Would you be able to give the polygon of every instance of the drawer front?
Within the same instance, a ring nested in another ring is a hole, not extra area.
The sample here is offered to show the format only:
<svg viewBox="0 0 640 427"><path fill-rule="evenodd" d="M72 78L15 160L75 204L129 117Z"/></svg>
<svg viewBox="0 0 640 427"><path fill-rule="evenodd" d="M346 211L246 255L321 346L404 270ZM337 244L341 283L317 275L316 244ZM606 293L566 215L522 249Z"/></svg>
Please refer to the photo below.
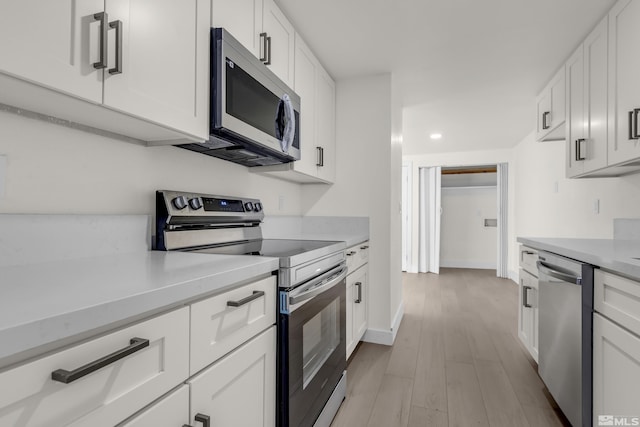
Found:
<svg viewBox="0 0 640 427"><path fill-rule="evenodd" d="M525 246L521 246L519 254L519 263L520 267L530 273L536 277L538 276L538 272L536 263L538 259L538 251L534 249Z"/></svg>
<svg viewBox="0 0 640 427"><path fill-rule="evenodd" d="M119 427L179 427L189 424L189 389L188 385L183 385L178 389L154 404Z"/></svg>
<svg viewBox="0 0 640 427"><path fill-rule="evenodd" d="M12 386L0 388L0 426L12 426L48 427L53 426L114 426L170 390L188 377L189 345L189 310L185 307L34 361L13 369L0 373L0 384ZM129 346L131 338L149 339L149 346L124 357L72 382L66 384L52 380L52 372L61 369L71 371Z"/></svg>
<svg viewBox="0 0 640 427"><path fill-rule="evenodd" d="M635 333L640 335L640 282L621 277L598 269L594 270L594 306L595 310L620 324Z"/></svg>
<svg viewBox="0 0 640 427"><path fill-rule="evenodd" d="M254 336L276 323L276 277L272 276L262 280L245 285L191 305L191 360L190 373L194 374ZM240 306L233 306L236 302Z"/></svg>
<svg viewBox="0 0 640 427"><path fill-rule="evenodd" d="M346 250L347 266L349 271L352 272L368 262L369 254L369 241L362 243L351 247Z"/></svg>

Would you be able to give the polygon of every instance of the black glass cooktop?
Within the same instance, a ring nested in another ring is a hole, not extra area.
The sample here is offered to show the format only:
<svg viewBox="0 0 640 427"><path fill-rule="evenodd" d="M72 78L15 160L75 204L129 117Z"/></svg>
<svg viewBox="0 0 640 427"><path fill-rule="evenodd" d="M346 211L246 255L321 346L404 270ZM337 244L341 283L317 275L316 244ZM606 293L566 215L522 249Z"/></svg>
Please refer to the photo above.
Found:
<svg viewBox="0 0 640 427"><path fill-rule="evenodd" d="M272 257L285 258L290 257L330 246L336 243L331 241L287 240L289 239L264 239L245 242L201 248L190 250L190 252L218 254L241 255L256 255Z"/></svg>

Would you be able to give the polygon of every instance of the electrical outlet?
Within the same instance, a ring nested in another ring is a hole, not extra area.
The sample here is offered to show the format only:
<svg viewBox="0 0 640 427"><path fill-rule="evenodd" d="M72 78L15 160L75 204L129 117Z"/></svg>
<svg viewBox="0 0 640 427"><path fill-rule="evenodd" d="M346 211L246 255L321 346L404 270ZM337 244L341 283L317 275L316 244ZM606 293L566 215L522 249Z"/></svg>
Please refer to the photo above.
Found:
<svg viewBox="0 0 640 427"><path fill-rule="evenodd" d="M594 199L593 206L593 212L596 216L597 215L600 213L600 200L598 199Z"/></svg>
<svg viewBox="0 0 640 427"><path fill-rule="evenodd" d="M7 157L4 155L0 155L0 199L4 198L5 192L6 175L7 163Z"/></svg>
<svg viewBox="0 0 640 427"><path fill-rule="evenodd" d="M559 183L558 181L554 181L553 190L554 193L558 193L559 191Z"/></svg>
<svg viewBox="0 0 640 427"><path fill-rule="evenodd" d="M284 211L285 209L285 197L282 195L280 195L279 198L279 211Z"/></svg>

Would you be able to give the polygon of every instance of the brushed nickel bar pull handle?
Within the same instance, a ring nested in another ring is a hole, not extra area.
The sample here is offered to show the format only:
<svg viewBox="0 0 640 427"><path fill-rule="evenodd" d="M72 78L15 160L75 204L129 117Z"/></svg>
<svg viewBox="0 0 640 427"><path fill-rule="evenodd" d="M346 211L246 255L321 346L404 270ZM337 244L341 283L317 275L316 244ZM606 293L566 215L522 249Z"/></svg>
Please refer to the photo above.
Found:
<svg viewBox="0 0 640 427"><path fill-rule="evenodd" d="M142 338L132 338L130 341L130 345L124 348L110 354L71 371L63 369L58 369L52 372L51 377L53 381L61 382L65 384L68 384L89 374L109 365L149 346L149 340Z"/></svg>
<svg viewBox="0 0 640 427"><path fill-rule="evenodd" d="M262 32L264 33L260 33L261 45L261 57L258 59L263 63L267 61L267 40L266 42L267 36L267 32Z"/></svg>
<svg viewBox="0 0 640 427"><path fill-rule="evenodd" d="M239 307L259 298L265 295L265 291L253 291L252 295L249 296L237 301L227 301L227 306L234 307Z"/></svg>
<svg viewBox="0 0 640 427"><path fill-rule="evenodd" d="M351 252L347 252L346 255L347 256L352 256L356 254L358 252L354 251L349 251Z"/></svg>
<svg viewBox="0 0 640 427"><path fill-rule="evenodd" d="M355 299L354 303L361 303L362 301L362 283L360 282L356 282L355 285L357 288L358 289L356 301Z"/></svg>
<svg viewBox="0 0 640 427"><path fill-rule="evenodd" d="M115 28L116 32L116 43L115 50L116 48L115 63L115 67L108 70L109 73L113 75L122 73L122 46L123 36L122 31L123 29L121 20L115 20L117 21L110 22L109 25L110 28Z"/></svg>
<svg viewBox="0 0 640 427"><path fill-rule="evenodd" d="M550 124L547 122L547 118L550 114L550 112L546 111L548 112L544 112L542 116L543 124L542 129L544 129L545 130L550 128Z"/></svg>
<svg viewBox="0 0 640 427"><path fill-rule="evenodd" d="M527 308L531 308L532 307L528 302L528 290L533 288L527 286L523 286L522 303L523 306Z"/></svg>
<svg viewBox="0 0 640 427"><path fill-rule="evenodd" d="M369 245L365 245L360 247L361 250L365 250L369 248Z"/></svg>
<svg viewBox="0 0 640 427"><path fill-rule="evenodd" d="M203 424L203 427L210 427L210 416L203 414L199 413L194 416L195 421L200 422Z"/></svg>
<svg viewBox="0 0 640 427"><path fill-rule="evenodd" d="M316 149L317 158L316 162L316 166L322 166L321 155L321 147L317 146Z"/></svg>
<svg viewBox="0 0 640 427"><path fill-rule="evenodd" d="M585 158L583 151L582 153L582 146L586 140L584 138L580 138L575 141L576 151L576 156L575 160L578 161L582 161L586 160L586 156Z"/></svg>
<svg viewBox="0 0 640 427"><path fill-rule="evenodd" d="M638 133L638 115L640 111L640 109L637 108L633 110L634 115L633 118L633 128L634 130L633 135L633 139L640 139L640 135Z"/></svg>
<svg viewBox="0 0 640 427"><path fill-rule="evenodd" d="M265 65L271 65L271 36L267 36L266 38L267 54L267 60L265 63Z"/></svg>
<svg viewBox="0 0 640 427"><path fill-rule="evenodd" d="M102 69L107 67L108 45L108 38L107 34L108 28L108 14L105 12L100 12L93 15L94 20L100 21L100 58L98 62L93 63L93 67L96 69Z"/></svg>

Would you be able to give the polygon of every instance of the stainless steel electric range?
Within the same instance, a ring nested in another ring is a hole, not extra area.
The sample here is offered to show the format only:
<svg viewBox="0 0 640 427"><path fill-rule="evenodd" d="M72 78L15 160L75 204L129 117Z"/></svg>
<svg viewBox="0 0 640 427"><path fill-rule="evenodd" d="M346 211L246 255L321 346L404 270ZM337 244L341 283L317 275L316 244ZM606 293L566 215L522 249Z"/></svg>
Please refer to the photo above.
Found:
<svg viewBox="0 0 640 427"><path fill-rule="evenodd" d="M345 242L278 239L263 239L261 225L264 215L261 200L164 190L156 192L156 250L277 257L281 260L278 272L279 297L277 374L278 378L277 403L278 425L282 427L329 426L346 393L346 336L345 332L346 282Z"/></svg>

